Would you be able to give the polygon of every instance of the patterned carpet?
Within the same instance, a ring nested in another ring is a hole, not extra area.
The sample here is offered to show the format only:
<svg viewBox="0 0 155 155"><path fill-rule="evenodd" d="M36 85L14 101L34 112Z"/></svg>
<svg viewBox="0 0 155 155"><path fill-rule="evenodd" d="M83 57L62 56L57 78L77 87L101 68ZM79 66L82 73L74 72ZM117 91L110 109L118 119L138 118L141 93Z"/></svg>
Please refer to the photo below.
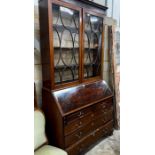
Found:
<svg viewBox="0 0 155 155"><path fill-rule="evenodd" d="M120 130L114 130L113 135L103 140L98 144L91 149L90 151L85 154L86 155L120 155Z"/></svg>

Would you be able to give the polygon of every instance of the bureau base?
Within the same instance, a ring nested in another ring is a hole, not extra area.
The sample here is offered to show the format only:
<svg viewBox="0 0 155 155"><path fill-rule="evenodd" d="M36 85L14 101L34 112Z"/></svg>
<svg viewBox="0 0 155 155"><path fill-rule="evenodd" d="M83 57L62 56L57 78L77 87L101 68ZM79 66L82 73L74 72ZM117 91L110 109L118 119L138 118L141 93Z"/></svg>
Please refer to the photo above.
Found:
<svg viewBox="0 0 155 155"><path fill-rule="evenodd" d="M67 151L69 155L77 155L82 154L85 152L95 144L101 139L106 137L111 134L112 134L114 126L114 113L113 96L111 91L105 81L99 81L97 82L91 83L74 87L68 88L61 90L53 91L43 88L43 106L42 108L44 112L46 119L46 131L48 139L50 144L58 147L63 149Z"/></svg>

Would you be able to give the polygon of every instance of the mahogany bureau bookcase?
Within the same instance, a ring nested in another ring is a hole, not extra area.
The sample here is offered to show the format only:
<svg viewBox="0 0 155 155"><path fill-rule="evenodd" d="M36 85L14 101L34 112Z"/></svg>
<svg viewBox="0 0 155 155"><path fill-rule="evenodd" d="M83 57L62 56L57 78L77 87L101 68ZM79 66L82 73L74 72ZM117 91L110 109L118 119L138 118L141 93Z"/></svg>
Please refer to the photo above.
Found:
<svg viewBox="0 0 155 155"><path fill-rule="evenodd" d="M42 96L43 100L42 107L46 117L46 132L50 143L67 151L69 155L78 155L83 153L99 140L108 135L112 134L114 123L114 112L115 110L113 102L113 94L107 84L103 79L102 75L103 69L103 57L104 35L103 22L106 15L106 7L87 0L40 0L39 3L40 31L41 52L42 60L42 69L43 83Z"/></svg>

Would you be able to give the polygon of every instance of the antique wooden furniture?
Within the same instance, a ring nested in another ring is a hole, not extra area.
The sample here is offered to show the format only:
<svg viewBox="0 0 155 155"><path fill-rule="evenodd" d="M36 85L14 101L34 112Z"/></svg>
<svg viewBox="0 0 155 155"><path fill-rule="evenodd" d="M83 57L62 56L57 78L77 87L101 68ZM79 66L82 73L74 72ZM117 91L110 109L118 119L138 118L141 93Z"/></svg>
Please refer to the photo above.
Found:
<svg viewBox="0 0 155 155"><path fill-rule="evenodd" d="M69 155L75 155L80 154L87 150L89 146L95 143L99 139L108 135L112 133L113 129L113 114L114 116L113 110L112 93L105 81L100 81L87 84L83 84L76 86L60 90L54 91L50 91L47 89L43 88L43 109L46 117L47 123L47 134L51 144L52 144L66 150Z"/></svg>
<svg viewBox="0 0 155 155"><path fill-rule="evenodd" d="M69 155L77 155L82 153L88 149L93 144L102 137L104 137L112 133L114 120L113 118L114 112L112 96L113 95L106 82L102 80L103 65L103 55L104 35L103 22L107 7L102 6L87 0L40 0L39 4L41 39L42 68L43 72L43 89L42 93L43 103L42 107L46 117L46 130L50 143L67 151Z"/></svg>

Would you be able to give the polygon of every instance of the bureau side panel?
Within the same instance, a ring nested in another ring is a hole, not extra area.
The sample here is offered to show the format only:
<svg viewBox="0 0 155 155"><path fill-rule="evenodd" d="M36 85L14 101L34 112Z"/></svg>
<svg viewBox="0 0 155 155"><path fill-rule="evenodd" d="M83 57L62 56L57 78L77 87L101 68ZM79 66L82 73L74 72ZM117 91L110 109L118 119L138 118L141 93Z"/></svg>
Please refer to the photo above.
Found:
<svg viewBox="0 0 155 155"><path fill-rule="evenodd" d="M46 120L46 129L47 137L49 141L50 144L61 148L64 149L64 143L63 126L63 117L62 117L60 112L52 96L51 92L43 89L42 93L43 95L43 104L42 108L45 114Z"/></svg>

